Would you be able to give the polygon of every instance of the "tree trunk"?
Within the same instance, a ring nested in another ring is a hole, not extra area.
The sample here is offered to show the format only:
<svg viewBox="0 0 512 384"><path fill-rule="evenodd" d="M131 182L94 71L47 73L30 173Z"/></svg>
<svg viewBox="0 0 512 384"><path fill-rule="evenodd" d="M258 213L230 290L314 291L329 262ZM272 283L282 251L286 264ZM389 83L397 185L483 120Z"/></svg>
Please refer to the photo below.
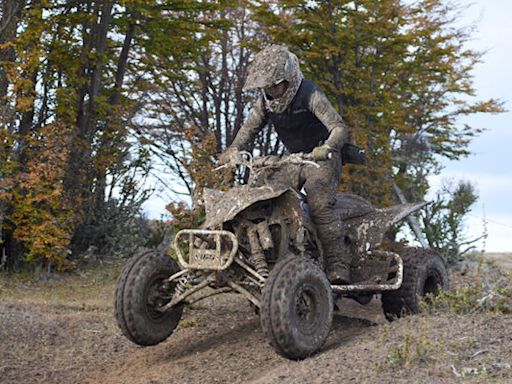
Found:
<svg viewBox="0 0 512 384"><path fill-rule="evenodd" d="M3 0L0 5L1 9L0 27L0 46L12 40L16 35L16 31L18 23L25 1L17 0ZM6 98L9 84L6 72L3 65L0 65L0 107L6 106L7 102ZM13 47L6 47L4 48L0 48L0 62L12 62L15 58L15 52Z"/></svg>
<svg viewBox="0 0 512 384"><path fill-rule="evenodd" d="M96 2L96 3L89 2L84 6L91 11L94 7L99 21L91 27L90 34L84 33L82 60L83 60L81 74L84 78L89 77L88 82L80 89L78 100L77 133L72 144L72 148L69 158L65 186L69 196L80 202L80 211L84 215L72 238L72 250L75 254L85 251L89 245L89 237L87 233L87 225L94 225L94 209L99 195L105 190L101 180L102 176L98 169L93 168L93 141L98 128L96 111L97 107L97 98L100 94L102 89L101 76L104 70L104 57L107 47L107 34L111 23L113 3L112 1ZM88 58L94 49L97 60L91 62ZM90 26L85 23L84 31ZM85 102L87 95L89 96L87 105Z"/></svg>
<svg viewBox="0 0 512 384"><path fill-rule="evenodd" d="M121 93L124 81L129 54L135 30L135 24L131 23L128 27L124 40L123 45L118 62L115 80L115 84L113 92L109 98L109 104L111 107L111 117L107 119L105 130L114 132L120 129L122 122L117 109L121 99ZM105 200L105 193L107 185L106 174L107 176L107 171L106 167L102 167L97 170L96 179L96 183L94 193L94 205L93 210L96 212L101 212L104 210ZM107 150L112 143L112 139L109 139L110 135L108 135L101 144L100 152Z"/></svg>
<svg viewBox="0 0 512 384"><path fill-rule="evenodd" d="M17 0L3 0L0 4L1 15L0 20L0 46L12 40L16 37L16 32L21 16L22 11L25 5L25 1ZM0 200L0 269L5 269L12 270L17 263L18 254L9 251L9 245L6 241L10 236L9 232L4 232L3 227L8 208L6 201ZM7 97L9 88L9 80L4 66L0 64L0 129L13 129L14 125L14 115L11 111L11 106ZM14 62L16 58L15 51L13 47L0 48L0 62ZM4 183L6 175L0 172L0 192L6 192ZM4 147L5 151L9 152L9 149ZM5 153L5 159L9 153Z"/></svg>
<svg viewBox="0 0 512 384"><path fill-rule="evenodd" d="M81 198L85 203L89 201L93 183L94 173L91 169L92 141L95 133L97 120L95 111L96 107L96 98L101 92L101 76L104 66L102 55L105 53L107 41L106 37L112 16L112 2L105 2L100 10L96 9L99 22L90 28L90 33L84 33L81 76L87 77L90 72L89 82L80 89L78 99L77 131L70 156L66 181L66 188L73 197ZM96 62L91 62L88 58L94 49L97 58ZM86 5L89 11L92 6L90 2ZM84 24L84 32L90 25ZM88 95L90 101L84 103Z"/></svg>

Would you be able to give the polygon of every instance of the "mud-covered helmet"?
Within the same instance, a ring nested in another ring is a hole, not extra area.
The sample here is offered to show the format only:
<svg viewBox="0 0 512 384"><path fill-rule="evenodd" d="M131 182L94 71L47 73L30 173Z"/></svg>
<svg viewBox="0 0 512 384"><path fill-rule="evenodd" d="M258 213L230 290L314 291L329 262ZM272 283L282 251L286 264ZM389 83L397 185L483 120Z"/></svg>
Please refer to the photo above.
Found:
<svg viewBox="0 0 512 384"><path fill-rule="evenodd" d="M277 99L269 99L263 91L266 107L271 111L277 113L283 112L292 100L296 93L301 83L303 76L299 64L297 56L290 52L287 47L278 45L270 45L258 53L249 68L249 73L244 86L244 90L258 89L262 90L285 81L287 82L287 88L283 95Z"/></svg>

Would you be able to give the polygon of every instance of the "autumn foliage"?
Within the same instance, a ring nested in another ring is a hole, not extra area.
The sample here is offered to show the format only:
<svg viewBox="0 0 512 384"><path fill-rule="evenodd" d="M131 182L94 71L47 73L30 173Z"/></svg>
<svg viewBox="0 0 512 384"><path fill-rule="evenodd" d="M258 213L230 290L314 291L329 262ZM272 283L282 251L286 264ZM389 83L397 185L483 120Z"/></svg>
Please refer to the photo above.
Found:
<svg viewBox="0 0 512 384"><path fill-rule="evenodd" d="M69 247L72 234L80 214L76 209L78 201L74 203L66 196L63 185L64 169L69 153L68 139L69 135L66 128L61 124L56 123L42 128L39 135L33 137L28 141L26 169L16 174L10 197L12 211L9 216L13 231L13 235L22 245L26 252L26 257L28 261L38 260L42 258L55 263L61 268L66 265L65 261L70 252Z"/></svg>
<svg viewBox="0 0 512 384"><path fill-rule="evenodd" d="M428 188L428 176L440 171L439 158L457 159L468 154L468 143L481 130L459 124L458 118L476 113L494 113L502 110L500 101L475 99L471 73L482 54L465 48L472 29L455 27L458 9L441 0L423 0L415 2L358 0L314 1L307 0L210 2L157 0L83 1L43 0L3 0L0 5L0 259L2 267L13 269L25 259L64 267L67 260L79 259L84 252L111 253L113 244L122 250L119 234L125 233L124 226L140 214L143 202L150 196L158 179L178 198L169 206L175 225L180 217L191 226L202 216L189 211L200 205L203 187L227 187L232 175L215 172L217 154L229 146L245 119L255 94L241 91L254 53L269 42L285 44L299 57L305 75L319 84L349 126L355 142L368 151L368 167L345 167L342 188L365 196L380 206L397 201L397 187L408 200L422 200ZM255 155L281 154L283 149L270 125L257 136L251 148ZM189 204L178 203L180 193L188 196Z"/></svg>
<svg viewBox="0 0 512 384"><path fill-rule="evenodd" d="M369 198L378 205L387 205L396 200L393 191L393 184L398 185L411 200L422 200L428 187L427 176L439 172L439 158L457 159L468 154L468 142L480 132L479 128L465 126L459 123L458 118L476 113L494 113L502 110L500 101L492 99L484 101L476 100L470 72L481 60L481 54L468 49L465 44L471 37L471 28L455 26L455 21L461 9L446 1L434 0L407 2L395 0L374 1L370 0L353 1L343 0L320 2L284 0L277 9L264 0L256 6L256 15L274 41L288 45L302 60L306 76L316 80L329 97L347 123L357 144L366 149L369 161L367 167L349 168L343 177L344 188Z"/></svg>

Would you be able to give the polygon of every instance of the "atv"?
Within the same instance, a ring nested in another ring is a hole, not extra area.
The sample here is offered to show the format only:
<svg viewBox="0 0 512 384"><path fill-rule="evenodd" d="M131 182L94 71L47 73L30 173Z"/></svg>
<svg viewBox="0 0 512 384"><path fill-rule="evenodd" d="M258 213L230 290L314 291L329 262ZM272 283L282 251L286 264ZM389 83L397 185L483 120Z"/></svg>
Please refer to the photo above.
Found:
<svg viewBox="0 0 512 384"><path fill-rule="evenodd" d="M262 158L255 160L246 152L234 166L241 167L250 176L246 184L235 186L226 191L204 189L206 217L202 228L181 230L175 235L173 247L175 260L159 250L148 250L138 253L128 261L118 280L115 296L115 317L122 332L130 341L143 346L155 345L168 338L179 323L184 307L210 296L231 292L244 296L259 314L263 331L277 353L291 359L303 359L318 351L326 340L331 328L335 302L345 296L366 305L376 293L381 295L384 314L390 320L411 313L419 313L421 301L430 294L434 295L448 288L448 278L443 259L428 249L401 246L397 244L383 245L386 230L426 204L422 203L401 204L382 209L375 208L366 200L353 194L339 193L335 208L342 218L345 250L352 255L351 285L330 285L325 273L322 246L308 211L307 196L271 176L284 166L319 166L306 154L299 153L277 158Z"/></svg>

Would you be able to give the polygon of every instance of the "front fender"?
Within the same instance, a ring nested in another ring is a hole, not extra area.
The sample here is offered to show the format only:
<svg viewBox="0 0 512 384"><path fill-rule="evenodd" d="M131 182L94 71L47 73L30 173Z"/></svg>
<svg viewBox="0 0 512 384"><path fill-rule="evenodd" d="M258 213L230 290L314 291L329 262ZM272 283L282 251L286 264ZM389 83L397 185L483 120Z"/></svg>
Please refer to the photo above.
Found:
<svg viewBox="0 0 512 384"><path fill-rule="evenodd" d="M213 229L232 219L245 209L258 202L276 198L293 189L290 188L279 188L267 185L260 187L251 187L247 186L235 187L225 192L205 188L203 196L205 202L206 212L206 217L205 222L202 227L206 229Z"/></svg>

